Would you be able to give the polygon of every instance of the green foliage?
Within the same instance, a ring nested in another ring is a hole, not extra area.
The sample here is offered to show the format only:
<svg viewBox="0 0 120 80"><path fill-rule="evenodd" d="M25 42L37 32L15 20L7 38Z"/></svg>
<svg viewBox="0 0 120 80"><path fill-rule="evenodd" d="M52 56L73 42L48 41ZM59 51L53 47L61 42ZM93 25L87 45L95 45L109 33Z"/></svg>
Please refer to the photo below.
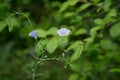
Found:
<svg viewBox="0 0 120 80"><path fill-rule="evenodd" d="M10 17L9 19L8 17L7 23L10 33L12 31L14 27L19 27L19 25L20 25L18 20L16 20L18 19L14 17Z"/></svg>
<svg viewBox="0 0 120 80"><path fill-rule="evenodd" d="M41 54L43 53L44 49L44 47L46 42L45 39L43 43L43 41L39 41L36 45L35 48L35 52L40 55Z"/></svg>
<svg viewBox="0 0 120 80"><path fill-rule="evenodd" d="M53 35L53 36L57 35L56 32L57 32L57 28L55 27L51 27L53 28L50 28L47 32L48 35Z"/></svg>
<svg viewBox="0 0 120 80"><path fill-rule="evenodd" d="M83 11L84 10L90 6L91 4L90 3L86 3L82 5L77 9L77 12Z"/></svg>
<svg viewBox="0 0 120 80"><path fill-rule="evenodd" d="M100 41L100 45L103 49L110 50L112 48L112 44L111 40L107 39L104 39Z"/></svg>
<svg viewBox="0 0 120 80"><path fill-rule="evenodd" d="M60 47L64 47L63 48L69 44L70 44L69 39L68 41L68 37L59 37L58 39L58 43Z"/></svg>
<svg viewBox="0 0 120 80"><path fill-rule="evenodd" d="M79 3L79 0L67 0L67 1L63 3L59 11L61 12L65 10L70 6L74 6L78 1Z"/></svg>
<svg viewBox="0 0 120 80"><path fill-rule="evenodd" d="M75 42L69 46L67 50L74 50L74 52L71 57L70 60L72 62L78 59L82 53L83 49L83 43L79 41L77 41Z"/></svg>
<svg viewBox="0 0 120 80"><path fill-rule="evenodd" d="M53 53L57 47L58 46L58 42L56 38L51 38L53 39L50 39L46 46L46 48L49 53Z"/></svg>
<svg viewBox="0 0 120 80"><path fill-rule="evenodd" d="M110 28L110 34L112 38L115 38L120 36L120 26L119 28L120 24L120 23L118 23L114 25Z"/></svg>
<svg viewBox="0 0 120 80"><path fill-rule="evenodd" d="M103 25L104 23L102 19L97 18L96 20L95 18L95 23L98 25Z"/></svg>
<svg viewBox="0 0 120 80"><path fill-rule="evenodd" d="M90 31L90 35L92 36L95 36L98 30L100 30L101 27L99 26L95 26L97 27L93 27Z"/></svg>
<svg viewBox="0 0 120 80"><path fill-rule="evenodd" d="M87 30L83 28L80 29L75 32L75 35L80 35L87 34Z"/></svg>
<svg viewBox="0 0 120 80"><path fill-rule="evenodd" d="M38 29L38 37L43 38L45 38L47 35L45 31L41 29Z"/></svg>
<svg viewBox="0 0 120 80"><path fill-rule="evenodd" d="M120 73L120 69L118 68L113 68L115 69L111 69L110 72L116 72Z"/></svg>
<svg viewBox="0 0 120 80"><path fill-rule="evenodd" d="M4 21L0 21L0 32L6 27L6 23Z"/></svg>
<svg viewBox="0 0 120 80"><path fill-rule="evenodd" d="M83 45L79 46L78 47L73 54L71 58L71 62L72 62L79 58L82 53L83 49Z"/></svg>
<svg viewBox="0 0 120 80"><path fill-rule="evenodd" d="M64 18L69 18L76 15L75 14L74 12L67 12L69 13L65 13Z"/></svg>
<svg viewBox="0 0 120 80"><path fill-rule="evenodd" d="M70 75L70 76L68 80L74 80L72 79L77 80L79 76L78 74L77 74L74 74Z"/></svg>
<svg viewBox="0 0 120 80"><path fill-rule="evenodd" d="M118 0L60 0L13 0L15 1L9 0L2 0L0 3L0 36L1 34L0 41L0 70L1 68L0 75L0 80L119 80L120 70L120 41L120 18L119 20L120 14L119 5L120 1ZM71 30L69 36L60 36L57 34L57 30L64 27ZM28 35L32 30L38 30L37 38L33 38Z"/></svg>

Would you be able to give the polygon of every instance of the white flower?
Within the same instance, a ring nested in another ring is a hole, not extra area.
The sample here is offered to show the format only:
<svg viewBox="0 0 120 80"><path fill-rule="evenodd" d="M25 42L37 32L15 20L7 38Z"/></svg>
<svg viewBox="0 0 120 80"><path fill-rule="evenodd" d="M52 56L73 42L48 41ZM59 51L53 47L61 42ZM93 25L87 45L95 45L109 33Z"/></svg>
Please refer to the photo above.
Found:
<svg viewBox="0 0 120 80"><path fill-rule="evenodd" d="M57 32L59 36L65 36L69 35L70 31L71 30L64 28L62 28L57 31Z"/></svg>

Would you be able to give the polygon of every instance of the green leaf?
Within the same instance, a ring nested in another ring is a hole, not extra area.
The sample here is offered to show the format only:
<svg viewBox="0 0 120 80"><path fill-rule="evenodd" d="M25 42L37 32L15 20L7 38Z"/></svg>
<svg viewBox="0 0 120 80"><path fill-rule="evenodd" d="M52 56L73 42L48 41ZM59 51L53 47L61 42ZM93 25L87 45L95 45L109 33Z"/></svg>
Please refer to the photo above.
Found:
<svg viewBox="0 0 120 80"><path fill-rule="evenodd" d="M110 69L109 72L115 72L120 73L120 68L113 68L115 69Z"/></svg>
<svg viewBox="0 0 120 80"><path fill-rule="evenodd" d="M84 10L90 6L91 4L90 3L86 3L82 5L77 9L77 12L83 11Z"/></svg>
<svg viewBox="0 0 120 80"><path fill-rule="evenodd" d="M71 61L72 62L76 60L81 56L83 49L83 44L80 45L80 43L76 50L73 54L70 59Z"/></svg>
<svg viewBox="0 0 120 80"><path fill-rule="evenodd" d="M6 23L4 21L0 21L0 32L6 27Z"/></svg>
<svg viewBox="0 0 120 80"><path fill-rule="evenodd" d="M79 2L79 0L67 0L69 1L69 5L72 6L73 6Z"/></svg>
<svg viewBox="0 0 120 80"><path fill-rule="evenodd" d="M110 10L111 10L110 7L112 3L112 1L110 0L104 0L104 3L103 8L105 12L106 10L106 12Z"/></svg>
<svg viewBox="0 0 120 80"><path fill-rule="evenodd" d="M35 47L35 52L38 54L42 54L43 50L43 48L41 44L41 42L38 42Z"/></svg>
<svg viewBox="0 0 120 80"><path fill-rule="evenodd" d="M111 9L109 13L107 14L103 20L104 24L108 24L112 22L115 22L116 20L116 18L115 18L117 15L116 9Z"/></svg>
<svg viewBox="0 0 120 80"><path fill-rule="evenodd" d="M89 38L85 38L84 41L87 42L93 42L94 41L94 37L87 37Z"/></svg>
<svg viewBox="0 0 120 80"><path fill-rule="evenodd" d="M69 50L74 50L74 52L71 57L70 59L71 61L72 62L78 59L80 56L83 50L83 42L79 41L77 41L73 43L66 49Z"/></svg>
<svg viewBox="0 0 120 80"><path fill-rule="evenodd" d="M58 46L58 42L56 38L52 38L51 41L50 39L46 46L46 50L50 53L53 53L56 49Z"/></svg>
<svg viewBox="0 0 120 80"><path fill-rule="evenodd" d="M90 29L90 34L91 36L95 36L98 30L102 29L101 28L100 26L95 26L97 27L92 27L94 28Z"/></svg>
<svg viewBox="0 0 120 80"><path fill-rule="evenodd" d="M12 18L9 18L7 22L10 33L12 31L14 27L19 27L20 24L19 23L18 19L14 17L10 17Z"/></svg>
<svg viewBox="0 0 120 80"><path fill-rule="evenodd" d="M74 6L79 0L67 0L67 1L63 3L59 11L60 12L64 11L65 10L70 6Z"/></svg>
<svg viewBox="0 0 120 80"><path fill-rule="evenodd" d="M83 28L80 29L75 32L75 35L80 35L88 33L87 32L87 30Z"/></svg>
<svg viewBox="0 0 120 80"><path fill-rule="evenodd" d="M108 12L107 16L112 17L116 17L117 16L117 12L116 9L111 9L109 13Z"/></svg>
<svg viewBox="0 0 120 80"><path fill-rule="evenodd" d="M70 75L70 76L68 80L78 80L79 76L78 74L74 74Z"/></svg>
<svg viewBox="0 0 120 80"><path fill-rule="evenodd" d="M64 2L62 5L62 6L59 11L60 12L65 11L63 10L67 9L68 5L69 6L68 2Z"/></svg>
<svg viewBox="0 0 120 80"><path fill-rule="evenodd" d="M64 18L69 18L75 16L75 12L67 12L66 14L65 12Z"/></svg>
<svg viewBox="0 0 120 80"><path fill-rule="evenodd" d="M57 35L57 30L59 30L55 27L50 28L47 32L47 35Z"/></svg>
<svg viewBox="0 0 120 80"><path fill-rule="evenodd" d="M98 25L103 25L104 23L102 19L98 18L93 21Z"/></svg>
<svg viewBox="0 0 120 80"><path fill-rule="evenodd" d="M68 50L76 50L79 46L79 45L83 43L80 41L76 41L70 45L67 49Z"/></svg>
<svg viewBox="0 0 120 80"><path fill-rule="evenodd" d="M77 63L80 61L72 63L72 65L71 70L75 72L80 72L81 71L81 67L80 64ZM81 63L83 64L83 62ZM82 65L82 66L83 66L84 65Z"/></svg>
<svg viewBox="0 0 120 80"><path fill-rule="evenodd" d="M116 38L116 37L120 36L120 23L118 23L116 24L111 27L109 32L112 38Z"/></svg>
<svg viewBox="0 0 120 80"><path fill-rule="evenodd" d="M42 30L43 29L38 29L38 37L43 38L45 38L47 36L46 31Z"/></svg>
<svg viewBox="0 0 120 80"><path fill-rule="evenodd" d="M100 42L100 46L104 49L106 50L110 50L112 47L112 41L108 39L102 39Z"/></svg>
<svg viewBox="0 0 120 80"><path fill-rule="evenodd" d="M69 41L67 36L62 36L64 37L59 37L58 39L58 43L60 47L64 47L68 44L69 44L68 40Z"/></svg>
<svg viewBox="0 0 120 80"><path fill-rule="evenodd" d="M108 16L106 16L103 20L104 24L108 24L112 22L115 22L116 19L112 17Z"/></svg>
<svg viewBox="0 0 120 80"><path fill-rule="evenodd" d="M35 52L38 54L42 54L44 51L46 45L48 41L45 39L44 40L40 40L39 43L38 41L35 47Z"/></svg>

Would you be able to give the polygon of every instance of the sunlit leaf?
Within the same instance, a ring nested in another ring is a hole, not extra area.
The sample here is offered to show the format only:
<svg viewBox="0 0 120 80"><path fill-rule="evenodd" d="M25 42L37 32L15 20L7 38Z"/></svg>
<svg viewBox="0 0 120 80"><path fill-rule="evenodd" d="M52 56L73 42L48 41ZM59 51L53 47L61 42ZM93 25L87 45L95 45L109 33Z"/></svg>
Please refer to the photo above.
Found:
<svg viewBox="0 0 120 80"><path fill-rule="evenodd" d="M115 69L110 69L109 72L113 72L120 73L120 68L113 68Z"/></svg>
<svg viewBox="0 0 120 80"><path fill-rule="evenodd" d="M74 6L79 0L68 0L64 2L61 7L59 11L60 12L64 11L65 10L70 6Z"/></svg>
<svg viewBox="0 0 120 80"><path fill-rule="evenodd" d="M41 44L41 42L38 42L35 47L35 52L38 54L42 54L43 50L43 48Z"/></svg>
<svg viewBox="0 0 120 80"><path fill-rule="evenodd" d="M70 76L68 80L78 80L79 76L78 74L74 74L70 75Z"/></svg>
<svg viewBox="0 0 120 80"><path fill-rule="evenodd" d="M95 36L98 30L102 29L101 28L100 26L95 26L97 27L93 27L90 31L90 34L91 36Z"/></svg>
<svg viewBox="0 0 120 80"><path fill-rule="evenodd" d="M89 38L85 38L84 41L87 42L93 42L94 41L94 37L87 37Z"/></svg>
<svg viewBox="0 0 120 80"><path fill-rule="evenodd" d="M110 10L111 2L113 1L109 0L104 0L104 3L103 8L106 12Z"/></svg>
<svg viewBox="0 0 120 80"><path fill-rule="evenodd" d="M38 29L38 37L45 38L47 36L46 31L42 30L43 29Z"/></svg>
<svg viewBox="0 0 120 80"><path fill-rule="evenodd" d="M46 46L46 48L49 53L53 53L56 49L58 46L58 40L55 38L53 38L49 40Z"/></svg>
<svg viewBox="0 0 120 80"><path fill-rule="evenodd" d="M47 31L48 36L49 35L57 35L57 30L59 30L55 27L53 27L51 28Z"/></svg>
<svg viewBox="0 0 120 80"><path fill-rule="evenodd" d="M80 35L88 33L87 32L87 30L83 28L80 29L75 32L75 35Z"/></svg>
<svg viewBox="0 0 120 80"><path fill-rule="evenodd" d="M73 12L67 12L66 14L65 12L64 18L67 18L72 17L76 14Z"/></svg>
<svg viewBox="0 0 120 80"><path fill-rule="evenodd" d="M115 18L117 15L116 9L111 9L109 13L108 11L108 13L103 20L104 24L108 24L112 22L116 21L116 18Z"/></svg>
<svg viewBox="0 0 120 80"><path fill-rule="evenodd" d="M93 21L98 25L103 25L104 23L102 19L98 18Z"/></svg>
<svg viewBox="0 0 120 80"><path fill-rule="evenodd" d="M67 49L68 50L76 50L79 46L79 45L83 43L80 41L76 41L70 45Z"/></svg>
<svg viewBox="0 0 120 80"><path fill-rule="evenodd" d="M69 41L68 37L60 37L59 36L58 41L60 47L65 47L68 43L69 45Z"/></svg>
<svg viewBox="0 0 120 80"><path fill-rule="evenodd" d="M77 9L77 12L83 11L84 10L90 6L91 4L90 3L86 3L82 5Z"/></svg>
<svg viewBox="0 0 120 80"><path fill-rule="evenodd" d="M78 47L76 50L73 54L70 59L71 61L72 62L76 60L81 56L83 49L83 44L80 45L80 43Z"/></svg>
<svg viewBox="0 0 120 80"><path fill-rule="evenodd" d="M106 15L112 17L116 17L117 16L117 12L116 9L111 9L109 13Z"/></svg>
<svg viewBox="0 0 120 80"><path fill-rule="evenodd" d="M112 38L116 38L116 37L120 36L120 23L118 23L116 24L111 27L109 32Z"/></svg>

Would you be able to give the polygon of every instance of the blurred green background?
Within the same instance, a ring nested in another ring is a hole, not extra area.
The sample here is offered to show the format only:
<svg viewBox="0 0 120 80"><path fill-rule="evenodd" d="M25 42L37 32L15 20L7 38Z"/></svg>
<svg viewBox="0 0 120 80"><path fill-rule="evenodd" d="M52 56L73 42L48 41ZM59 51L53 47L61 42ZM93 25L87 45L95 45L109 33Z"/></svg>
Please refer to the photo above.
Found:
<svg viewBox="0 0 120 80"><path fill-rule="evenodd" d="M64 68L65 62L53 60L54 61L44 61L38 65L36 72L45 75L36 76L36 80L120 80L120 4L120 0L0 0L0 80L32 80L32 73L33 75L32 69L35 63L35 60L31 54L35 52L39 52L40 46L36 50L35 44L35 40L28 36L29 32L35 29L39 29L40 32L38 36L43 42L48 43L57 36L56 30L63 27L70 29L71 33L67 39L68 42L74 42L63 49L67 50L71 46L73 46L70 52L71 52L70 56L75 53L75 49L77 45L77 41L81 41L85 42L84 48L80 58L72 62L72 67L68 66L67 68ZM50 52L55 54L49 54L49 51L51 51L52 46L48 46L48 52L45 53L49 56L59 56L58 52L60 53L59 49L54 50ZM53 43L54 46L54 40ZM35 46L35 51L34 50Z"/></svg>

